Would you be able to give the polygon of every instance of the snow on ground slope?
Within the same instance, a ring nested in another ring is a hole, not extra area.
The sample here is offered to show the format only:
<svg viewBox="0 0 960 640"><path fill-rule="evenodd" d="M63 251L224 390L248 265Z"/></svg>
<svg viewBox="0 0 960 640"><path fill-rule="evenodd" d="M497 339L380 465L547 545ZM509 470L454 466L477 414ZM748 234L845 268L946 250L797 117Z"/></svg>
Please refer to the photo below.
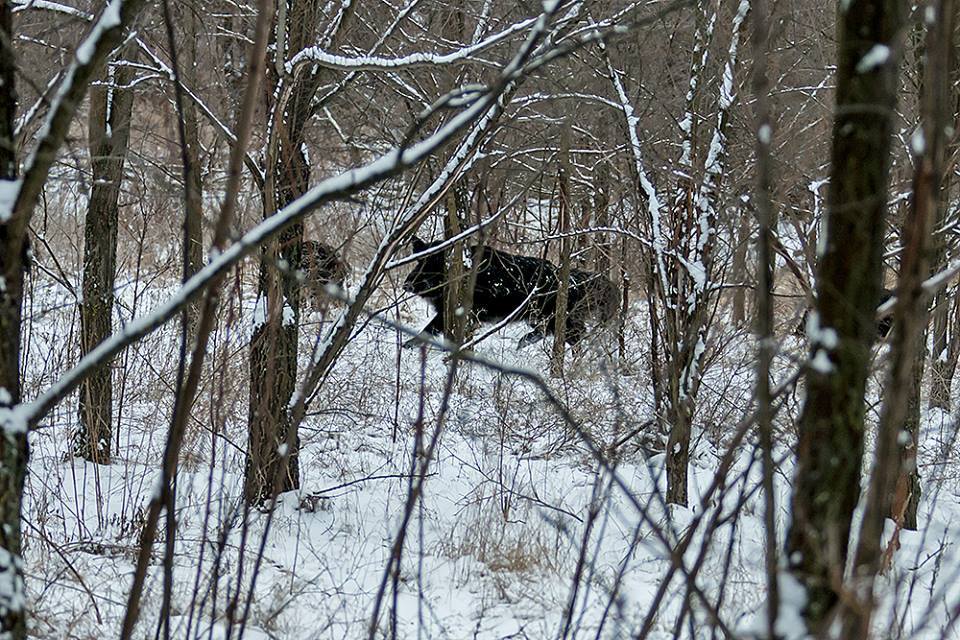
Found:
<svg viewBox="0 0 960 640"><path fill-rule="evenodd" d="M477 347L481 356L542 374L587 435L605 448L638 428L641 433L621 446L614 470L600 471L578 435L533 385L514 376L463 363L454 380L447 413L422 494L408 526L399 573L384 576L408 499L412 451L421 404L425 438L436 430L449 366L445 355L435 350L399 349L402 338L392 329L371 321L352 340L300 429L302 489L284 496L273 512L245 512L241 500L245 407L245 352L253 301L236 299L224 306L224 329L217 332L179 477L171 623L175 638L256 638L366 638L380 584L388 580L379 626L389 630L394 610L398 638L628 638L649 624L651 638L712 637L713 607L731 634L755 629L765 601L759 458L752 436L733 453L729 480L714 488L714 477L736 425L749 409L752 382L750 340L729 335L703 386L691 460L691 509L665 509L659 496L664 487L662 455L650 451L652 400L641 309L634 316L628 338L630 361L615 363L597 345L568 360L566 377L550 379L547 345L516 350L523 326L509 327ZM33 635L49 638L114 636L122 617L146 502L154 488L169 417L177 332L172 325L133 348L117 364L119 445L113 465L98 467L64 457L77 409L65 402L33 436L26 506L26 557ZM883 626L938 638L960 596L956 578L960 562L953 540L960 524L960 501L952 479L958 469L941 416L930 415L924 434L926 465L922 532L901 534L903 546L885 586ZM27 393L40 389L74 359L75 325L67 301L41 290L35 294L27 352ZM139 637L152 637L160 610L163 577L161 532L145 593ZM792 435L785 428L778 439L778 531L785 530ZM695 575L696 592L672 570L672 550L683 544L685 569ZM410 301L399 318L414 325L426 323L426 307ZM302 336L304 351L324 328L316 316L308 317ZM164 297L153 290L137 302L143 310ZM800 402L795 396L782 414L785 425ZM132 289L122 291L128 309L134 306Z"/></svg>

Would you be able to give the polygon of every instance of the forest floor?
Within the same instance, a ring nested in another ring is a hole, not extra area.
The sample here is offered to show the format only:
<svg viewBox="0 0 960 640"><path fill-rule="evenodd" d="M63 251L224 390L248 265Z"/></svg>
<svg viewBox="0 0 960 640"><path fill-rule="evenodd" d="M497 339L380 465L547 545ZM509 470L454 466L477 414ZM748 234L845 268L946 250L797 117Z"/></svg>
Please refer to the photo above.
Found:
<svg viewBox="0 0 960 640"><path fill-rule="evenodd" d="M213 346L179 473L170 638L366 638L377 594L386 579L380 629L396 624L397 638L630 638L649 622L652 638L724 637L711 621L716 612L730 634L746 636L759 625L766 600L760 461L753 434L733 450L730 471L714 492L713 482L737 425L749 413L753 381L752 339L742 331L720 336L700 393L690 468L690 508L663 508L663 456L656 443L646 323L639 308L627 328L627 358L609 359L600 343L568 358L564 377L549 377L549 342L517 350L524 326L513 325L479 345L478 355L542 375L579 425L573 430L536 387L516 375L463 362L456 375L422 496L411 513L398 574L385 574L409 497L411 464L418 423L427 442L438 427L449 366L444 352L398 347L403 338L392 328L370 322L352 339L301 428L301 490L283 495L273 512L245 511L241 500L246 407L245 367L218 363L244 362L253 300L228 304ZM77 407L64 402L31 437L32 452L24 512L31 633L42 638L113 638L124 613L145 507L153 491L170 416L178 331L174 323L129 350L115 365L119 443L113 464L99 467L66 457ZM948 624L960 609L960 554L955 543L960 526L959 462L952 443L953 422L939 412L925 415L921 452L924 494L919 532L903 532L893 568L882 584L884 608L876 623L905 637L960 637ZM37 289L29 304L25 375L27 398L75 360L76 317L54 288ZM778 419L776 496L779 545L785 533L792 466L790 449L802 392L789 392ZM163 599L162 531L144 594L139 637L153 637ZM163 289L134 289L121 290L125 320L163 298ZM615 466L601 472L581 437L585 434L605 449L640 430L616 449ZM777 375L783 380L794 370L803 345L786 340ZM305 317L301 346L305 358L325 326L312 314ZM410 300L395 317L416 326L427 322L426 305ZM692 533L682 561L696 583L673 572L672 547ZM796 605L787 584L781 628L790 632Z"/></svg>

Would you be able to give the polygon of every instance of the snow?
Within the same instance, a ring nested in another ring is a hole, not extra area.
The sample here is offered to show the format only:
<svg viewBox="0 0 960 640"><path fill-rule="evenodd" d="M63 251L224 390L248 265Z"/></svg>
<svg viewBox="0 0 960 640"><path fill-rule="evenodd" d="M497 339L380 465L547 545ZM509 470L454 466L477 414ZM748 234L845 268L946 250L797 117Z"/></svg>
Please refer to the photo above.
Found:
<svg viewBox="0 0 960 640"><path fill-rule="evenodd" d="M11 407L0 402L0 433L7 435L21 435L27 432L28 428L27 418L28 414L23 404ZM2 390L7 393L6 389Z"/></svg>
<svg viewBox="0 0 960 640"><path fill-rule="evenodd" d="M11 218L18 194L20 189L21 180L0 180L0 223L6 222Z"/></svg>
<svg viewBox="0 0 960 640"><path fill-rule="evenodd" d="M5 616L8 612L23 611L27 604L25 594L23 578L23 561L21 557L13 554L7 549L0 547L0 616ZM0 638L9 636L4 632L0 632Z"/></svg>
<svg viewBox="0 0 960 640"><path fill-rule="evenodd" d="M477 43L447 54L437 54L418 52L394 58L388 58L370 55L366 56L351 57L335 54L325 51L320 47L309 47L295 54L286 64L286 72L291 74L296 66L309 62L330 68L348 71L369 70L397 70L409 67L432 65L449 65L474 59L477 54L497 44L539 22L541 18L530 18L516 23L505 29ZM555 3L551 2L551 6L555 7Z"/></svg>
<svg viewBox="0 0 960 640"><path fill-rule="evenodd" d="M671 564L670 549L652 539L636 539L633 510L623 496L606 488L597 493L595 473L577 445L556 446L555 415L532 386L509 376L465 366L458 378L442 440L430 467L421 510L413 522L403 564L398 620L404 637L464 637L495 638L524 631L530 637L554 637L570 594L565 581L575 567L584 512L593 504L601 516L593 537L596 557L574 611L584 631L598 629L610 585L622 573L616 626L635 630L656 580ZM256 588L256 606L247 624L264 637L350 639L364 637L372 599L387 562L406 495L406 479L420 394L427 389L426 428L434 427L447 366L442 353L429 351L422 388L419 351L397 350L392 330L372 323L356 336L328 383L339 392L320 398L321 416L311 417L301 430L302 490L283 499L275 511ZM28 596L43 590L42 610L53 612L54 636L69 623L81 625L74 633L109 635L122 611L133 557L110 550L135 544L138 529L128 529L156 483L162 439L148 436L167 422L168 407L127 401L120 449L128 461L98 469L78 461L63 461L61 443L71 427L36 431L27 513L55 505L45 535L53 536L90 587L104 622L77 613L90 608L88 597L68 580L49 580L63 568L63 560L36 537L30 546ZM185 637L194 576L199 563L203 590L213 571L213 550L222 531L228 537L217 612L229 601L226 585L252 570L254 551L266 530L267 514L251 511L243 534L238 508L244 458L220 443L214 469L185 467L178 476L179 535L175 570L173 637ZM606 378L593 350L578 365L568 401L580 417L598 425L615 416L609 383L640 413L653 410L648 388L635 385L630 378ZM550 366L546 351L514 349L520 326L475 347L483 356L544 370ZM641 458L624 462L617 472L637 495L648 495L658 482ZM143 616L149 625L158 613L162 565L150 564ZM391 438L394 369L400 357L399 437ZM227 620L209 618L210 606L194 622L226 638ZM239 415L227 423L225 437L243 443L244 426ZM703 587L713 594L721 578L712 570L703 572ZM708 486L712 470L694 465L698 486ZM729 610L757 605L744 589ZM211 343L211 354L244 344L240 336L228 343ZM668 597L663 613L680 610L682 597ZM202 517L208 494L215 500L208 527ZM247 558L239 564L237 553L243 535L248 535ZM415 323L423 308L410 307L403 320ZM682 510L671 516L691 527L694 521ZM160 342L177 339L173 326ZM44 345L35 345L31 362L41 355ZM249 326L250 305L240 325ZM210 439L202 435L190 448Z"/></svg>
<svg viewBox="0 0 960 640"><path fill-rule="evenodd" d="M815 310L811 310L807 317L805 328L806 335L811 344L819 344L829 350L835 349L838 345L838 336L834 328L828 327L821 327L820 322L819 313Z"/></svg>
<svg viewBox="0 0 960 640"><path fill-rule="evenodd" d="M590 508L600 514L588 537L589 564L573 609L580 636L595 638L608 605L611 611L602 638L635 636L674 560L672 541L691 531L694 540L682 559L688 569L705 553L697 584L711 598L725 592L719 615L746 638L765 624L762 503L753 444L735 451L728 490L707 496L725 445L707 425L734 423L749 406L753 385L750 340L718 340L731 348L704 371L691 447L691 509L662 509L657 498L664 485L662 451L645 458L631 449L616 466L616 483L569 433L535 387L519 378L464 363L456 379L442 436L404 547L397 612L400 637L451 638L558 637ZM428 349L423 375L419 350L398 349L394 330L374 322L355 333L300 430L301 490L282 496L267 532L267 513L242 511L243 455L228 443L245 443L245 404L229 414L212 450L205 430L184 441L196 462L183 465L177 479L178 540L176 548L173 637L227 637L230 624L221 614L239 577L246 595L258 545L266 537L246 637L335 640L366 637L372 603L398 531L421 400L428 435L437 424L448 367L444 353ZM137 515L154 493L172 400L168 395L142 397L140 388L127 388L121 419L121 463L100 467L62 457L76 419L75 403L56 408L49 425L31 433L32 455L25 510L83 577L104 622L89 614L91 598L70 579L62 557L41 538L28 530L26 599L51 624L50 637L87 636L112 635L122 614L137 536ZM624 408L632 425L651 418L654 410L651 386L635 376L611 372L598 344L573 361L565 381L547 382L587 431L605 443ZM923 514L930 540L904 533L899 575L917 580L923 603L938 601L940 587L952 594L936 606L933 620L946 620L957 589L942 578L960 564L960 553L937 546L960 513L960 501L947 483L940 501L925 487ZM479 356L503 363L507 369L549 371L549 345L517 351L515 344L527 329L514 324L472 348ZM786 637L802 639L803 589L782 572L777 630ZM211 360L244 350L256 308L254 290L247 290L235 334L219 333L210 345ZM210 593L217 539L225 540L216 615L194 610L193 632L186 634L198 565L203 593ZM672 638L673 621L685 606L684 589L671 589L659 604L652 639ZM55 330L35 331L26 356L27 386L43 375ZM642 302L630 314L627 339L634 366L643 366L648 323ZM149 365L134 358L130 374L147 388L174 374L176 362L156 358ZM162 563L150 564L142 616L152 630L160 605ZM145 355L168 352L179 336L171 324L136 347ZM70 323L70 312L60 300L40 299L42 323ZM792 462L787 456L776 478L777 505L788 505ZM415 327L426 319L426 304L413 299L399 309L402 322ZM892 585L880 591L883 612L903 603ZM710 638L709 617L697 608L695 640ZM712 515L731 513L747 500L730 523L711 530ZM785 429L775 457L786 457L793 442ZM921 432L921 457L936 432L927 424ZM777 515L778 545L788 526L784 508ZM787 354L779 364L778 378L796 355ZM171 294L162 289L150 297L155 304ZM195 416L205 420L208 408L201 403ZM729 573L724 570L727 550L732 548ZM246 397L241 381L234 401ZM242 381L240 367L227 376Z"/></svg>
<svg viewBox="0 0 960 640"><path fill-rule="evenodd" d="M267 300L266 296L261 296L257 298L253 311L251 320L252 326L255 329L260 327L266 324L268 311L267 304Z"/></svg>
<svg viewBox="0 0 960 640"><path fill-rule="evenodd" d="M768 124L764 124L759 128L758 133L758 138L760 142L766 145L770 143L771 139L771 128Z"/></svg>
<svg viewBox="0 0 960 640"><path fill-rule="evenodd" d="M103 13L91 32L76 50L75 57L77 62L81 65L86 65L90 63L98 43L104 31L111 29L121 24L121 9L123 0L110 0L105 7Z"/></svg>
<svg viewBox="0 0 960 640"><path fill-rule="evenodd" d="M821 374L825 375L829 374L835 370L833 363L831 362L827 353L824 349L817 349L813 358L810 360L809 365L811 369Z"/></svg>
<svg viewBox="0 0 960 640"><path fill-rule="evenodd" d="M889 61L891 55L891 51L889 47L885 45L877 43L869 50L857 64L855 69L857 73L865 73L873 70L885 64Z"/></svg>
<svg viewBox="0 0 960 640"><path fill-rule="evenodd" d="M926 144L925 137L922 126L918 126L917 128L911 136L910 141L910 147L914 156L919 156L923 155L926 149Z"/></svg>

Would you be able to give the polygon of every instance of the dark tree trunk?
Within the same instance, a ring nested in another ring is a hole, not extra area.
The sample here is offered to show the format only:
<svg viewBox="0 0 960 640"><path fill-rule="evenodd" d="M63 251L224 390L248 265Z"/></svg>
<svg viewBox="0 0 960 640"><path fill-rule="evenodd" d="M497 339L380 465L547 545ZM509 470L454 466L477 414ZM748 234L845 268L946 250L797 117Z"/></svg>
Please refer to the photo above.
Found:
<svg viewBox="0 0 960 640"><path fill-rule="evenodd" d="M26 638L25 601L21 540L21 508L28 456L26 430L7 420L9 410L20 401L19 355L21 332L21 313L26 247L24 238L11 237L11 225L6 224L6 216L0 216L0 277L6 286L0 287L0 582L7 586L0 590L0 634L18 640ZM12 46L12 25L11 2L0 0L0 188L11 188L18 172L14 138L14 124L17 106L15 83L16 60Z"/></svg>
<svg viewBox="0 0 960 640"><path fill-rule="evenodd" d="M923 343L928 316L923 282L928 277L932 231L940 196L940 180L945 158L945 131L947 120L947 100L950 90L948 69L952 47L954 0L940 0L930 5L937 18L928 24L921 103L921 120L917 135L922 136L922 144L914 137L914 172L911 208L903 227L900 277L896 293L897 301L893 316L893 339L891 349L891 369L885 387L885 399L878 432L874 462L853 569L854 593L859 599L844 608L844 637L868 638L873 608L873 582L883 566L882 558L895 550L900 526L904 524L913 502L915 527L915 500L919 498L919 482L916 463L919 381L923 359ZM891 515L897 525L886 555L881 544L885 518Z"/></svg>
<svg viewBox="0 0 960 640"><path fill-rule="evenodd" d="M133 78L133 70L127 66L121 66L110 81L106 72L101 75L106 84L91 88L88 133L92 172L92 188L85 223L84 265L80 311L81 321L81 357L89 352L110 335L115 277L119 203L119 197L128 142L134 92L124 88ZM113 390L111 366L109 362L97 368L79 387L79 411L80 425L74 436L73 448L75 456L100 464L109 464L111 457L112 394Z"/></svg>
<svg viewBox="0 0 960 640"><path fill-rule="evenodd" d="M825 251L820 262L817 281L818 325L824 329L811 338L815 364L807 373L807 398L800 418L796 476L792 499L792 520L787 541L790 570L806 589L807 599L804 615L811 635L823 634L838 602L847 555L852 516L860 495L860 473L864 442L864 391L876 329L875 316L880 294L891 137L897 90L897 47L894 41L902 24L899 0L853 0L845 11L838 10L838 67L830 184L828 200L829 220Z"/></svg>
<svg viewBox="0 0 960 640"><path fill-rule="evenodd" d="M571 265L571 239L568 235L570 230L570 207L572 200L569 181L570 165L570 124L564 123L560 146L559 195L559 208L558 233L560 237L559 266L558 272L559 284L555 299L554 338L551 360L551 375L560 376L563 372L565 347L567 336L567 306Z"/></svg>
<svg viewBox="0 0 960 640"><path fill-rule="evenodd" d="M250 355L249 446L245 476L245 498L250 503L263 504L278 494L299 487L299 438L289 410L296 384L300 302L300 286L295 274L301 269L302 224L298 223L285 230L277 243L271 243L261 255L259 281L259 307L263 312L262 321L253 332ZM305 127L311 113L311 104L322 76L310 68L301 68L291 83L288 95L280 95L280 103L274 106L273 156L268 161L272 166L274 184L272 197L268 188L265 212L267 216L304 194L309 187L310 167L304 154ZM286 45L274 54L281 60L286 51L297 51L313 43L320 16L320 3L315 0L297 0L288 3L285 20Z"/></svg>
<svg viewBox="0 0 960 640"><path fill-rule="evenodd" d="M186 151L188 162L186 176L184 229L185 233L184 277L188 278L198 272L203 266L203 242L202 231L203 209L202 174L201 170L198 110L192 100L185 100L182 105ZM199 25L195 7L188 4L178 5L180 16L179 22L184 31L179 50L181 60L180 73L187 87L197 87L196 67L198 56L197 44L199 37ZM188 336L193 337L199 312L200 301L190 306L188 313Z"/></svg>

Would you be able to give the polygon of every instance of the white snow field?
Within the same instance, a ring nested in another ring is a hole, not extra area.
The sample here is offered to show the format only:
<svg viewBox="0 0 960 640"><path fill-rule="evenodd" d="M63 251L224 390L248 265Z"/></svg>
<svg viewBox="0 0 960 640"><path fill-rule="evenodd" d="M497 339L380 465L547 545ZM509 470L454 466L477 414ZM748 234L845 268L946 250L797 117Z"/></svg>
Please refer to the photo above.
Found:
<svg viewBox="0 0 960 640"><path fill-rule="evenodd" d="M478 355L543 375L583 431L572 430L532 383L466 362L460 365L421 497L415 504L406 532L399 574L388 575L377 637L420 638L630 638L644 630L650 638L748 637L761 626L766 597L760 464L753 434L733 450L725 479L713 486L738 424L750 411L753 341L746 332L715 336L712 360L699 398L690 473L690 508L663 509L663 456L654 450L653 403L643 307L637 304L627 331L628 359L606 358L609 336L568 359L565 378L549 378L548 344L516 350L525 327L513 325L479 345ZM300 432L302 489L282 496L273 513L244 511L242 499L246 409L245 352L255 301L226 297L179 471L170 638L364 639L409 498L411 459L422 402L423 449L437 429L448 371L447 356L438 350L397 349L406 336L372 320L357 333L317 397ZM40 638L113 638L122 619L146 504L154 488L171 411L178 329L174 322L128 350L115 364L119 442L113 464L99 467L65 457L77 421L75 400L61 404L31 437L32 452L24 512L31 633ZM952 421L933 413L926 418L921 459L924 486L921 531L901 533L902 545L882 586L883 610L876 623L896 637L960 637L950 624L960 601L960 558L955 542L960 520ZM76 358L76 320L68 293L50 285L36 285L28 309L25 396L38 393ZM777 526L780 545L786 527L793 423L803 400L800 391L788 393L778 420ZM164 535L162 525L144 596L138 637L153 638L162 602ZM146 311L175 289L143 286L147 276L120 289L122 321ZM782 579L781 631L798 637L796 595ZM429 318L425 303L406 301L386 316L419 327ZM301 336L302 359L325 329L318 316L307 314ZM585 434L605 450L626 439L601 472L580 435ZM803 345L787 342L778 377L790 375ZM687 578L673 570L676 545L685 545L682 561Z"/></svg>

